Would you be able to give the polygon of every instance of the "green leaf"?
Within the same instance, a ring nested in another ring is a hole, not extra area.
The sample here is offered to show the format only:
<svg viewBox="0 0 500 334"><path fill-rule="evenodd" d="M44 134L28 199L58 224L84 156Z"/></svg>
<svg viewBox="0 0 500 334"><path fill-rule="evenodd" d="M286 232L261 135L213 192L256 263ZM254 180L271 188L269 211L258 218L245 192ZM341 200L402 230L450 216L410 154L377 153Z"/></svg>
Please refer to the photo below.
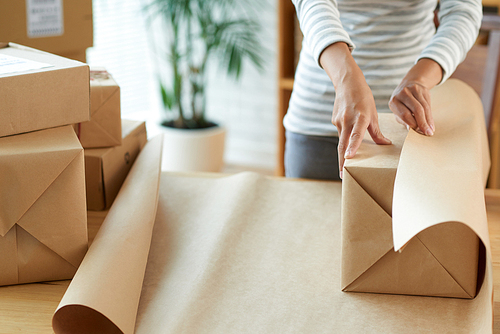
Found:
<svg viewBox="0 0 500 334"><path fill-rule="evenodd" d="M160 83L160 86L162 101L165 108L166 109L171 110L174 104L175 97L173 92L167 90L163 84L164 83Z"/></svg>
<svg viewBox="0 0 500 334"><path fill-rule="evenodd" d="M218 51L221 55L220 60L220 65L224 67L228 75L238 79L242 71L244 60L247 59L260 70L262 70L264 61L262 54L263 49L260 44L258 35L259 27L258 23L250 19L245 18L236 20L224 21L219 23L215 23L213 42L212 47Z"/></svg>

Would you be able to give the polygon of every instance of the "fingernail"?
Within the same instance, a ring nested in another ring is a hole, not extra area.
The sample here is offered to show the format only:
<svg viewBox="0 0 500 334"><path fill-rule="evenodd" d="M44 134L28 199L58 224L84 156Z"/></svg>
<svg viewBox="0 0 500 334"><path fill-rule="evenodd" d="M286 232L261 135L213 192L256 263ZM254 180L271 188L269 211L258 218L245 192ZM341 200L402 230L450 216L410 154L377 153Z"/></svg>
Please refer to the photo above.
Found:
<svg viewBox="0 0 500 334"><path fill-rule="evenodd" d="M340 179L343 179L343 172L344 171L340 170L339 175Z"/></svg>
<svg viewBox="0 0 500 334"><path fill-rule="evenodd" d="M348 148L345 153L344 158L348 158L350 156L351 152L350 148L349 150Z"/></svg>
<svg viewBox="0 0 500 334"><path fill-rule="evenodd" d="M433 132L435 132L435 128L434 124L431 124L430 126Z"/></svg>
<svg viewBox="0 0 500 334"><path fill-rule="evenodd" d="M428 136L432 136L433 134L433 130L432 132L431 128L427 128L425 132L425 134Z"/></svg>

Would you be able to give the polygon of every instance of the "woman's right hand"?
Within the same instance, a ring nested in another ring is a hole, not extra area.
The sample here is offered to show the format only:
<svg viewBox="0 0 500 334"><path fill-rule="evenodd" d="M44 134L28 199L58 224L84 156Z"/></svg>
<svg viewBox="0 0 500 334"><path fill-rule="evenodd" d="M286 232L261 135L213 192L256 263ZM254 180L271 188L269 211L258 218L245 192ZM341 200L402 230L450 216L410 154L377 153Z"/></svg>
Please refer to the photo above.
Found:
<svg viewBox="0 0 500 334"><path fill-rule="evenodd" d="M336 97L333 110L332 123L337 127L339 134L338 152L340 177L343 178L343 167L345 160L354 157L364 137L366 130L367 130L376 144L391 144L391 141L384 136L379 128L377 111L372 93L363 76L360 81L359 78L350 78L348 82L342 84L336 92Z"/></svg>
<svg viewBox="0 0 500 334"><path fill-rule="evenodd" d="M342 42L338 42L331 45L324 50L320 57L320 62L332 81L335 88L336 96L333 110L332 123L337 127L339 134L339 139L338 152L340 177L343 177L343 168L345 160L354 157L364 137L366 130L367 130L376 144L391 144L391 141L384 136L380 130L378 122L378 117L374 100L371 90L366 82L362 72L357 65L351 55L347 45Z"/></svg>

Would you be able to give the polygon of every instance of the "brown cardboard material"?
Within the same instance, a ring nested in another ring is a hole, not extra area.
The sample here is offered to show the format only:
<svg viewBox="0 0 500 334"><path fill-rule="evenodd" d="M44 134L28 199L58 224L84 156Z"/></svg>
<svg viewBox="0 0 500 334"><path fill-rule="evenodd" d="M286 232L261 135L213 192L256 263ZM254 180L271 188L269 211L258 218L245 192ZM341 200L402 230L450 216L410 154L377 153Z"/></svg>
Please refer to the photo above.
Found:
<svg viewBox="0 0 500 334"><path fill-rule="evenodd" d="M443 123L434 137L419 136L411 132L412 140L405 141L407 130L395 121L392 115L379 115L382 131L393 140L394 146L379 146L368 140L363 143L357 156L346 162L343 189L342 242L342 290L347 291L385 293L465 298L473 298L476 294L476 289L480 256L479 238L472 227L457 222L472 221L470 215L459 216L456 220L433 222L405 239L406 246L397 254L392 248L402 249L403 244L396 244L396 237L393 233L393 225L403 230L414 224L421 224L434 215L426 213L434 207L439 206L435 211L441 211L443 203L462 203L467 207L467 201L451 196L448 192L466 193L465 198L469 196L467 189L479 187L479 193L486 182L468 177L467 170L474 169L485 180L489 166L480 99L469 87L453 79L446 86L435 89L432 93L453 96L455 91L464 91L465 97L460 98L461 103L446 104L433 102L434 118ZM402 176L400 156L402 147L406 151L417 140L420 146L427 148L432 147L436 151L429 151L425 162L419 161L420 147L411 153L411 158L404 160L407 166L412 166L412 172ZM406 201L395 222L391 216L395 205L403 196L394 191L396 172L406 185L399 185L398 189L404 189ZM435 180L428 182L429 168L440 164L438 180L448 175L447 181L439 181L450 185L437 192ZM457 152L457 148L466 145L467 138L477 138L477 150L464 150ZM446 160L439 156L444 148L431 145L442 138L448 146ZM463 167L460 161L475 162L472 166ZM458 125L454 123L456 119L468 121ZM425 183L425 188L416 185ZM462 180L472 183L464 185ZM475 119L474 128L470 122ZM415 222L418 216L422 221ZM452 184L455 190L450 191Z"/></svg>
<svg viewBox="0 0 500 334"><path fill-rule="evenodd" d="M81 0L77 1L67 0L62 1L63 15L62 14L63 28L62 35L45 37L33 37L31 39L28 35L27 21L28 15L25 0L18 1L6 0L0 0L0 41L9 41L64 56L78 52L92 46L93 40L92 0Z"/></svg>
<svg viewBox="0 0 500 334"><path fill-rule="evenodd" d="M85 149L85 167L86 173L87 209L97 211L109 208L117 195L125 179L141 149L142 149L147 141L145 122L126 120L121 121L123 137L122 145L109 148Z"/></svg>
<svg viewBox="0 0 500 334"><path fill-rule="evenodd" d="M60 55L63 57L78 61L83 63L87 63L86 52L86 50L77 50L79 51L74 51L66 53L61 53Z"/></svg>
<svg viewBox="0 0 500 334"><path fill-rule="evenodd" d="M86 121L90 120L89 83L89 69L88 65L51 54L10 43L6 45L0 45L0 56L8 56L46 64L48 67L3 74L0 68L0 86L4 88L0 90L0 137Z"/></svg>
<svg viewBox="0 0 500 334"><path fill-rule="evenodd" d="M159 181L161 145L157 141L143 150L102 226L83 263L62 300L53 318L54 333L100 332L108 333L381 333L492 333L492 290L491 261L488 237L482 228L478 234L486 249L486 273L475 299L435 298L415 296L363 293L345 293L340 290L341 245L340 232L341 184L336 182L322 182L275 179L247 173L224 177L199 174L162 173ZM435 98L453 105L454 95L442 90ZM456 208L438 215L444 222L449 221L448 214L455 212ZM462 87L451 86L454 93L469 95ZM447 134L436 141L438 147L446 144ZM412 162L412 154L402 154L401 160ZM431 171L429 177L432 182L438 182ZM438 130L443 123L442 119L435 123ZM480 214L480 226L486 223Z"/></svg>
<svg viewBox="0 0 500 334"><path fill-rule="evenodd" d="M98 148L119 146L122 142L120 100L120 88L109 73L104 69L92 68L90 74L91 121L80 123L75 125L75 130L81 143L84 148Z"/></svg>
<svg viewBox="0 0 500 334"><path fill-rule="evenodd" d="M5 285L64 279L72 278L84 256L87 249L87 231L85 197L83 151L71 127L67 126L14 136L0 138L0 253L0 285Z"/></svg>

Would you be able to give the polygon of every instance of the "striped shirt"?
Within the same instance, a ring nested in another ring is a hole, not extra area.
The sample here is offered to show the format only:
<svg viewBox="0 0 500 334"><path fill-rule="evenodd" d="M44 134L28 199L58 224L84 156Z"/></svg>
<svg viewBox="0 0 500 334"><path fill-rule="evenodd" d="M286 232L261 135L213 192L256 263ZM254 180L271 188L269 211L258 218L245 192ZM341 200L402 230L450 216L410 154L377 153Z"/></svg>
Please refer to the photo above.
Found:
<svg viewBox="0 0 500 334"><path fill-rule="evenodd" d="M421 58L431 58L443 68L443 82L451 75L474 43L478 33L482 16L481 0L441 0L439 14L440 25L436 32L433 20L437 0L292 0L295 6L301 29L304 37L288 111L284 119L284 125L287 130L301 134L326 136L337 135L337 130L331 122L335 93L333 85L324 70L320 67L319 60L322 51L328 46L336 42L344 42L349 45L353 57L363 73L372 91L378 112L390 112L388 102L393 92L411 67Z"/></svg>

